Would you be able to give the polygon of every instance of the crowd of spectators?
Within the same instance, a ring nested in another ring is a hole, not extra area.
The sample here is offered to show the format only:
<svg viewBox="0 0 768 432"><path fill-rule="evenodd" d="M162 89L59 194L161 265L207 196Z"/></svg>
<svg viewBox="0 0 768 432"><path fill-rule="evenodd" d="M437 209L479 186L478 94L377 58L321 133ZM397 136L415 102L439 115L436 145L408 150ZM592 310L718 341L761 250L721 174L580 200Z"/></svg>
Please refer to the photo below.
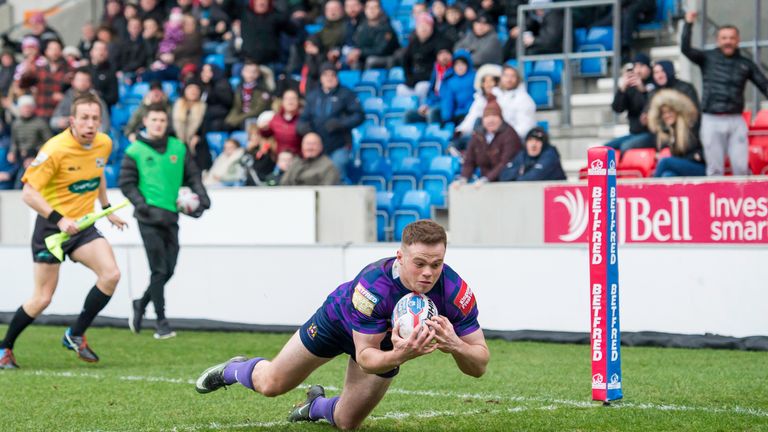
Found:
<svg viewBox="0 0 768 432"><path fill-rule="evenodd" d="M3 34L3 50L0 54L0 89L4 111L2 130L12 171L3 175L0 184L12 185L46 137L66 129L71 101L82 93L97 93L103 105L103 132L115 134L110 118L111 108L121 103L121 89L145 82L150 88L118 134L135 141L148 105L163 104L170 116L172 133L185 142L210 184L231 185L307 184L312 181L351 183L353 130L365 122L365 113L355 92L339 84L340 71L403 66L406 81L396 88L396 97L416 97L417 108L404 114L406 122L452 123L456 126L449 151L465 163L456 184L561 177L560 157L544 130L536 129L535 106L517 70L506 61L515 58L519 39L528 54L557 53L563 51L564 10L544 7L552 0L481 0L416 2L411 9L412 31L403 39L400 19L388 15L380 0L137 0L106 0L101 21L84 24L78 44L65 47L58 32L47 24L43 13L29 18L30 32L18 42ZM631 134L608 143L618 150L668 147L674 156L689 157L694 150L680 147L679 137L685 137L686 146L703 145L696 162L707 163L707 173L717 173L727 152L736 172L742 173L742 150L720 116L742 110L743 101L730 104L717 100L722 91L707 91L726 68L745 64L746 72L731 84L737 88L750 78L765 92L764 77L737 52L738 30L731 27L724 43L718 32L718 50L703 52L690 47L690 23L683 34L683 53L703 67L705 82L702 105L693 86L677 78L671 62L652 63L646 55L637 52L631 67L625 68L612 109L628 113ZM621 1L622 45L624 56L635 52L632 37L639 23L650 21L656 14L656 0ZM574 26L610 25L611 7L574 9ZM209 132L246 131L244 140L225 141L217 162L206 138ZM689 104L656 107L650 102L661 93L689 99L694 110L677 111L672 123L670 111ZM517 8L524 3L539 7L526 14L524 26L518 22ZM173 98L162 82L178 82L178 96ZM330 165L336 174L320 178L313 173ZM497 33L503 17L507 27L504 39ZM222 61L204 62L208 54L219 54ZM675 129L683 124L693 130L689 135ZM723 135L730 145L720 149Z"/></svg>

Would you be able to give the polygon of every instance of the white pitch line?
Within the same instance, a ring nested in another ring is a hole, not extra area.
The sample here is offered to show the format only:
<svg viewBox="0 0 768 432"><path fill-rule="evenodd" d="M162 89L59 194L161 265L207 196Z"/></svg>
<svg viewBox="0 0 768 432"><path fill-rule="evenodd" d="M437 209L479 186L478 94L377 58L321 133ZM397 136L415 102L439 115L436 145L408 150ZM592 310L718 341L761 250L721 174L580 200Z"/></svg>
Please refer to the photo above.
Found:
<svg viewBox="0 0 768 432"><path fill-rule="evenodd" d="M592 402L540 397L513 396L485 393L472 393L442 392L431 390L411 390L396 388L389 388L388 393L412 396L440 397L457 399L494 400L507 402L528 403L532 402L581 408L595 408L600 406ZM760 409L737 406L723 407L709 407L663 404L624 402L619 401L612 405L610 409L633 409L663 411L692 411L718 414L723 413L737 414L768 418L768 411ZM114 379L133 382L155 382L192 385L196 382L191 379L145 376L115 376L84 372L59 372L38 370L36 371L19 371L19 373L37 376L71 378ZM337 392L342 389L334 386L323 386L327 390Z"/></svg>

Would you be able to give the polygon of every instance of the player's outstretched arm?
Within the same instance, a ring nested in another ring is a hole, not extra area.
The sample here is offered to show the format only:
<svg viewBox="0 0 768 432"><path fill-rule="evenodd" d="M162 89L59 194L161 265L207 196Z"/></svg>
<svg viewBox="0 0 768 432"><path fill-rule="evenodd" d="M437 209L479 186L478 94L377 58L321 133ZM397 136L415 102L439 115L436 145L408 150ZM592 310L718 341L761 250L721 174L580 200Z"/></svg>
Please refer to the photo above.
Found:
<svg viewBox="0 0 768 432"><path fill-rule="evenodd" d="M452 324L445 316L438 316L431 319L425 323L434 331L437 344L437 348L444 352L452 354L457 365L462 372L473 377L480 377L484 374L489 360L490 354L481 328L469 334L460 337L456 334Z"/></svg>
<svg viewBox="0 0 768 432"><path fill-rule="evenodd" d="M389 351L382 351L379 346L387 333L371 334L364 334L353 330L353 338L356 349L356 359L358 364L367 374L378 374L387 372L414 358L431 353L438 347L431 342L435 335L434 330L427 331L413 332L408 339L399 338L398 325L392 330L392 338L393 349Z"/></svg>

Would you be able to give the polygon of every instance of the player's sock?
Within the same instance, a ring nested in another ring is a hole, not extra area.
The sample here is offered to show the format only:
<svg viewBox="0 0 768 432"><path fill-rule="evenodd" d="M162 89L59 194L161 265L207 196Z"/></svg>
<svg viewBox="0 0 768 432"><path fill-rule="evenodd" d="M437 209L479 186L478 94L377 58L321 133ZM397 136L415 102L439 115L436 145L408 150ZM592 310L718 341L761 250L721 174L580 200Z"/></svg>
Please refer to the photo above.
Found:
<svg viewBox="0 0 768 432"><path fill-rule="evenodd" d="M258 362L264 360L264 358L258 357L242 362L233 362L226 366L223 372L223 377L226 384L229 385L233 384L237 382L249 389L254 390L252 380L252 372Z"/></svg>
<svg viewBox="0 0 768 432"><path fill-rule="evenodd" d="M93 286L86 298L83 308L75 324L71 329L71 336L82 336L100 311L105 307L110 300L111 296L106 295L95 286Z"/></svg>
<svg viewBox="0 0 768 432"><path fill-rule="evenodd" d="M0 344L0 349L13 349L15 341L22 331L33 322L35 318L30 316L24 311L23 307L19 307L12 319L7 330L6 337Z"/></svg>
<svg viewBox="0 0 768 432"><path fill-rule="evenodd" d="M339 400L339 395L331 398L319 397L313 401L310 407L309 415L312 420L317 420L324 417L331 425L335 425L334 418L334 412L336 404Z"/></svg>

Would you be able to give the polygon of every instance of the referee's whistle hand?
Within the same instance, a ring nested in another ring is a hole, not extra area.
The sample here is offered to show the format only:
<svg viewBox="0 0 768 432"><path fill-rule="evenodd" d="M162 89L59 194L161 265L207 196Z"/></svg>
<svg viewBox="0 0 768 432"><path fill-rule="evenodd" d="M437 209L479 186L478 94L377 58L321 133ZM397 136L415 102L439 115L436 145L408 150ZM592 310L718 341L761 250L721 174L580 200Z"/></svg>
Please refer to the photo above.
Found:
<svg viewBox="0 0 768 432"><path fill-rule="evenodd" d="M65 232L70 235L76 235L79 231L77 225L74 220L69 218L64 217L56 224L62 232Z"/></svg>

